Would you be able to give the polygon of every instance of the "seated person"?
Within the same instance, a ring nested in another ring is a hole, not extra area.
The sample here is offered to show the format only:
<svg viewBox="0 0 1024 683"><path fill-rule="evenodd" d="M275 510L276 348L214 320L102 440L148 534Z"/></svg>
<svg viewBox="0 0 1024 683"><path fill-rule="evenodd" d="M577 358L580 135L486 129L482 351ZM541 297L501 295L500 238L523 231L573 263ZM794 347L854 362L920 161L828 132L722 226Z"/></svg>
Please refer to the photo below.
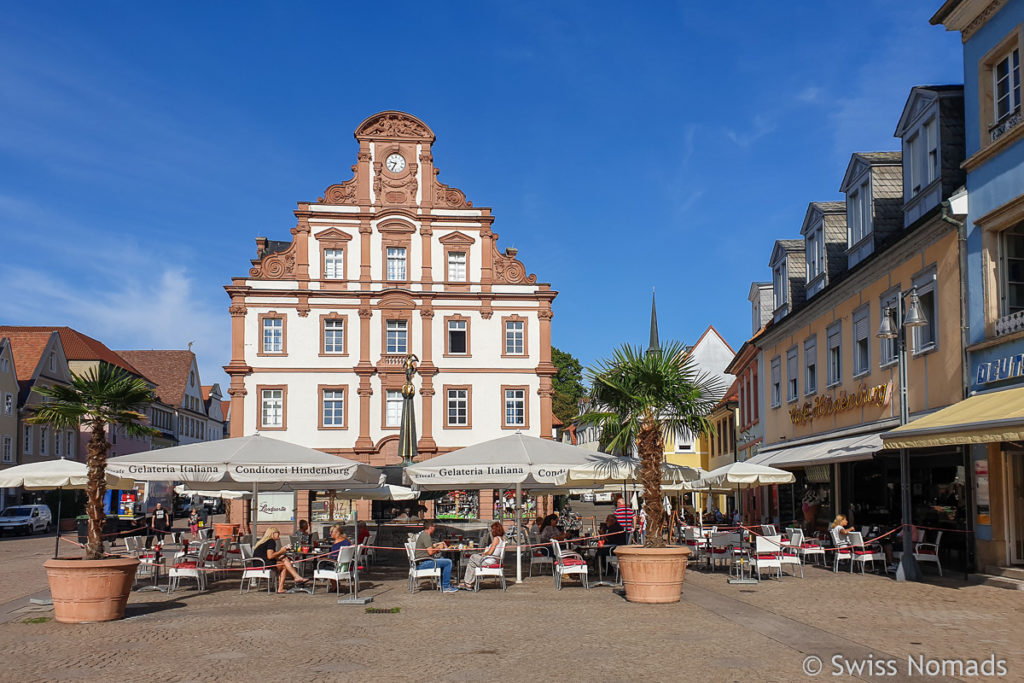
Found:
<svg viewBox="0 0 1024 683"><path fill-rule="evenodd" d="M301 546L310 544L311 537L309 523L305 520L300 520L298 524L298 529L295 534L294 543L297 546Z"/></svg>
<svg viewBox="0 0 1024 683"><path fill-rule="evenodd" d="M346 535L341 524L335 524L330 527L330 534L332 542L330 551L325 559L332 561L337 562L341 548L352 545L351 541ZM337 581L330 580L330 590L338 590ZM342 566L338 571L345 571L348 567Z"/></svg>
<svg viewBox="0 0 1024 683"><path fill-rule="evenodd" d="M418 568L441 568L441 586L442 592L450 593L457 592L458 588L450 584L452 567L452 560L438 554L447 546L444 542L434 543L431 535L435 530L435 523L427 520L424 524L423 530L416 537L414 555Z"/></svg>
<svg viewBox="0 0 1024 683"><path fill-rule="evenodd" d="M849 525L846 515L838 514L830 525L829 529L838 529L837 536L841 543L850 543L847 537L849 533L854 531L853 527Z"/></svg>
<svg viewBox="0 0 1024 683"><path fill-rule="evenodd" d="M410 517L408 508L403 509L401 513L395 517L393 521L400 523L407 523L410 521Z"/></svg>
<svg viewBox="0 0 1024 683"><path fill-rule="evenodd" d="M358 529L357 542L359 545L363 545L369 537L370 533L365 522L358 522Z"/></svg>
<svg viewBox="0 0 1024 683"><path fill-rule="evenodd" d="M563 541L568 538L568 534L561 531L557 525L558 519L557 515L553 514L549 514L544 518L540 528L539 537L540 542L545 545L539 549L544 555L551 555L551 547L550 543L552 539Z"/></svg>
<svg viewBox="0 0 1024 683"><path fill-rule="evenodd" d="M284 586L287 574L291 574L296 585L307 583L309 579L302 578L295 569L291 561L285 555L292 546L286 546L278 550L277 542L280 538L280 531L275 527L270 527L253 549L253 557L262 560L266 567L275 569L278 575L278 593L285 593Z"/></svg>
<svg viewBox="0 0 1024 683"><path fill-rule="evenodd" d="M465 570L463 582L459 585L460 588L468 590L472 588L475 580L476 571L481 567L491 564L500 564L504 553L505 543L505 531L503 525L496 521L491 524L492 541L482 553L475 553L469 559Z"/></svg>
<svg viewBox="0 0 1024 683"><path fill-rule="evenodd" d="M418 514L418 509L407 509L408 517L408 522L420 522L421 518Z"/></svg>
<svg viewBox="0 0 1024 683"><path fill-rule="evenodd" d="M614 514L610 514L606 517L606 521L600 526L600 532L604 541L604 546L598 548L597 553L598 561L603 563L604 571L607 571L607 559L610 553L616 546L626 544L628 540L628 535L625 530L619 524Z"/></svg>

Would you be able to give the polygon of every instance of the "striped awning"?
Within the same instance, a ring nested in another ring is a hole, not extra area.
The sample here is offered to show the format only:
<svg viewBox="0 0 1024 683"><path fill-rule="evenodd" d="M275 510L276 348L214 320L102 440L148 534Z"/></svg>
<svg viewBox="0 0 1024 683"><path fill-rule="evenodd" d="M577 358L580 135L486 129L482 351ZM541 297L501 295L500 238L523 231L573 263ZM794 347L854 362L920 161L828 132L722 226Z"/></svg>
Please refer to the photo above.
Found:
<svg viewBox="0 0 1024 683"><path fill-rule="evenodd" d="M973 396L883 434L882 439L886 449L913 448L971 444L994 443L1005 441L1024 441L1024 387Z"/></svg>

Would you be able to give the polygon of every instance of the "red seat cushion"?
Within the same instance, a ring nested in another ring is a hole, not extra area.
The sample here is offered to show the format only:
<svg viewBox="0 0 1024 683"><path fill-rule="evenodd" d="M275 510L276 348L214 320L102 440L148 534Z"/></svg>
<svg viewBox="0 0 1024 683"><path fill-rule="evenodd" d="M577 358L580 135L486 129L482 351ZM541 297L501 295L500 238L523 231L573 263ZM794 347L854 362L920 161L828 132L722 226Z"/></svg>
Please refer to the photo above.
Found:
<svg viewBox="0 0 1024 683"><path fill-rule="evenodd" d="M776 559L778 558L774 555L770 554L761 554L756 556L757 561L758 560L771 560Z"/></svg>
<svg viewBox="0 0 1024 683"><path fill-rule="evenodd" d="M193 561L189 561L185 562L181 562L174 565L174 569L193 569L197 568L197 562Z"/></svg>
<svg viewBox="0 0 1024 683"><path fill-rule="evenodd" d="M240 550L236 549L229 549L227 552L230 554L240 554Z"/></svg>
<svg viewBox="0 0 1024 683"><path fill-rule="evenodd" d="M574 558L566 558L560 561L563 566L580 566L586 564L582 559Z"/></svg>
<svg viewBox="0 0 1024 683"><path fill-rule="evenodd" d="M936 550L932 548L923 548L925 549L920 549L916 551L919 554L934 555L936 554Z"/></svg>
<svg viewBox="0 0 1024 683"><path fill-rule="evenodd" d="M807 542L803 543L802 543L800 547L805 549L810 548L821 548L820 544L816 543Z"/></svg>
<svg viewBox="0 0 1024 683"><path fill-rule="evenodd" d="M874 554L874 551L870 550L862 549L858 549L854 551L854 554L859 555L869 555Z"/></svg>
<svg viewBox="0 0 1024 683"><path fill-rule="evenodd" d="M713 548L712 552L718 554L722 554L726 553L727 549L722 547L715 547L717 548Z"/></svg>
<svg viewBox="0 0 1024 683"><path fill-rule="evenodd" d="M534 557L548 557L544 552L540 551L534 551L533 556Z"/></svg>
<svg viewBox="0 0 1024 683"><path fill-rule="evenodd" d="M208 555L206 559L209 561L219 561L224 558L222 557L224 556L217 554L219 555Z"/></svg>

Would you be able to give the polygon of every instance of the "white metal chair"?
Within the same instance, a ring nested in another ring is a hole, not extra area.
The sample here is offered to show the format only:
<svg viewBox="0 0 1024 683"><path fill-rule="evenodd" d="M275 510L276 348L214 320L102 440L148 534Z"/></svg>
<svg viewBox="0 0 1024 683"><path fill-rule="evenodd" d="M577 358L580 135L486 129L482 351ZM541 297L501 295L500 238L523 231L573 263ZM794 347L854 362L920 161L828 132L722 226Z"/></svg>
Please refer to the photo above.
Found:
<svg viewBox="0 0 1024 683"><path fill-rule="evenodd" d="M506 582L504 574L504 569L505 539L501 538L496 548L494 555L485 557L482 565L475 570L474 577L474 592L478 592L481 579L491 577L498 578L501 584L502 590L507 590Z"/></svg>
<svg viewBox="0 0 1024 683"><path fill-rule="evenodd" d="M792 567L799 567L801 579L804 575L803 564L800 552L800 548L798 544L794 544L791 537L779 537L781 545L779 559L783 568L788 565ZM795 570L792 570L792 576L796 575Z"/></svg>
<svg viewBox="0 0 1024 683"><path fill-rule="evenodd" d="M428 568L422 568L418 567L418 561L415 555L415 543L406 543L405 547L410 566L409 571L409 590L414 593L417 588L419 580L426 578L434 581L435 588L441 590L441 567L435 566Z"/></svg>
<svg viewBox="0 0 1024 683"><path fill-rule="evenodd" d="M251 546L245 542L239 546L242 554L242 573L239 591L241 595L244 586L246 593L255 585L258 589L260 580L267 580L267 592L271 594L275 571L275 566L267 566L263 559L253 556Z"/></svg>
<svg viewBox="0 0 1024 683"><path fill-rule="evenodd" d="M530 549L530 567L529 576L532 576L534 566L551 566L552 575L554 575L554 562L550 548L540 546L539 538L536 534L531 532L529 537Z"/></svg>
<svg viewBox="0 0 1024 683"><path fill-rule="evenodd" d="M792 529L790 536L790 544L797 550L802 562L806 563L808 557L812 558L812 562L816 564L815 558L821 558L822 563L825 564L826 551L816 539L807 539L804 535L803 531L799 529Z"/></svg>
<svg viewBox="0 0 1024 683"><path fill-rule="evenodd" d="M370 531L368 536L365 541L360 547L361 548L360 555L361 561L365 561L368 564L374 564L376 561L376 551L374 547L376 544L377 531Z"/></svg>
<svg viewBox="0 0 1024 683"><path fill-rule="evenodd" d="M781 580L782 575L781 562L780 558L781 554L780 536L776 535L770 537L757 535L755 538L755 551L751 558L751 563L757 572L757 577L760 582L762 571L766 569L775 569L777 577Z"/></svg>
<svg viewBox="0 0 1024 683"><path fill-rule="evenodd" d="M557 539L552 539L552 546L554 557L553 570L556 588L561 591L561 583L564 575L578 575L585 589L589 590L588 577L588 567L582 556L578 553L570 551L563 551Z"/></svg>
<svg viewBox="0 0 1024 683"><path fill-rule="evenodd" d="M209 554L210 542L205 541L200 544L198 551L194 554L187 554L177 558L168 571L168 593L176 589L181 578L188 578L196 580L197 590L205 589L206 582L205 577L206 559Z"/></svg>
<svg viewBox="0 0 1024 683"><path fill-rule="evenodd" d="M918 563L932 563L936 564L939 576L942 577L942 570L939 558L939 549L941 541L943 535L943 531L937 531L934 543L920 542L915 545L914 556Z"/></svg>
<svg viewBox="0 0 1024 683"><path fill-rule="evenodd" d="M761 531L762 535L767 536L773 536L777 535L776 527L772 524L761 524Z"/></svg>
<svg viewBox="0 0 1024 683"><path fill-rule="evenodd" d="M699 535L699 529L692 527L684 527L683 532L684 542L692 552L687 561L698 562L703 558L707 551L708 540L703 536Z"/></svg>
<svg viewBox="0 0 1024 683"><path fill-rule="evenodd" d="M709 567L713 572L716 564L723 564L727 567L732 563L734 556L742 552L742 542L740 533L728 532L712 532L707 554Z"/></svg>
<svg viewBox="0 0 1024 683"><path fill-rule="evenodd" d="M357 546L346 546L339 549L337 559L323 559L318 561L314 571L312 589L314 593L317 580L332 581L336 582L336 590L340 595L341 582L344 581L348 583L350 591L353 585L353 575L352 571L357 550Z"/></svg>
<svg viewBox="0 0 1024 683"><path fill-rule="evenodd" d="M834 547L834 554L833 571L838 573L840 561L850 561L850 572L852 573L853 565L852 559L853 555L850 539L848 533L845 537L841 535L838 527L830 528L830 533Z"/></svg>
<svg viewBox="0 0 1024 683"><path fill-rule="evenodd" d="M867 562L872 562L872 570L874 570L874 560L882 561L884 567L885 557L884 553L878 545L864 544L862 532L850 532L848 535L852 548L851 565L851 572L853 563L860 562L862 574L865 574L865 566Z"/></svg>

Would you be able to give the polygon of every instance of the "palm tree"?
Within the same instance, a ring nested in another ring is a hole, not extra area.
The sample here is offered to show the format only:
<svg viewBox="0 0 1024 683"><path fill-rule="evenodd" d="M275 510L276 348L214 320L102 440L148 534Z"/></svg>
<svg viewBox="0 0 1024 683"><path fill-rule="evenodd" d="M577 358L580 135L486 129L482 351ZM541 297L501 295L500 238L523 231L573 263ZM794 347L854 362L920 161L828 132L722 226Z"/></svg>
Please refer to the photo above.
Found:
<svg viewBox="0 0 1024 683"><path fill-rule="evenodd" d="M89 518L86 560L103 559L102 533L104 524L103 498L106 491L105 469L109 447L105 429L107 425L123 428L128 435L136 437L157 434L157 430L144 424L145 415L140 411L155 398L146 381L110 364L101 362L97 368L90 368L81 375L73 373L71 384L37 388L33 389L48 399L28 421L35 424L49 424L58 429L78 429L80 425L88 428L92 434L87 449L87 463L89 470L86 511Z"/></svg>
<svg viewBox="0 0 1024 683"><path fill-rule="evenodd" d="M623 345L587 372L592 384L592 409L579 417L581 422L599 426L602 431L602 444L606 444L610 452L629 455L635 445L641 464L640 480L644 487L644 506L648 527L644 546L656 548L664 547L663 532L664 528L661 484L665 434L687 431L695 435L709 433L714 429L707 417L722 394L719 382L698 368L685 346L678 342L668 342L662 349L645 353L638 347Z"/></svg>

